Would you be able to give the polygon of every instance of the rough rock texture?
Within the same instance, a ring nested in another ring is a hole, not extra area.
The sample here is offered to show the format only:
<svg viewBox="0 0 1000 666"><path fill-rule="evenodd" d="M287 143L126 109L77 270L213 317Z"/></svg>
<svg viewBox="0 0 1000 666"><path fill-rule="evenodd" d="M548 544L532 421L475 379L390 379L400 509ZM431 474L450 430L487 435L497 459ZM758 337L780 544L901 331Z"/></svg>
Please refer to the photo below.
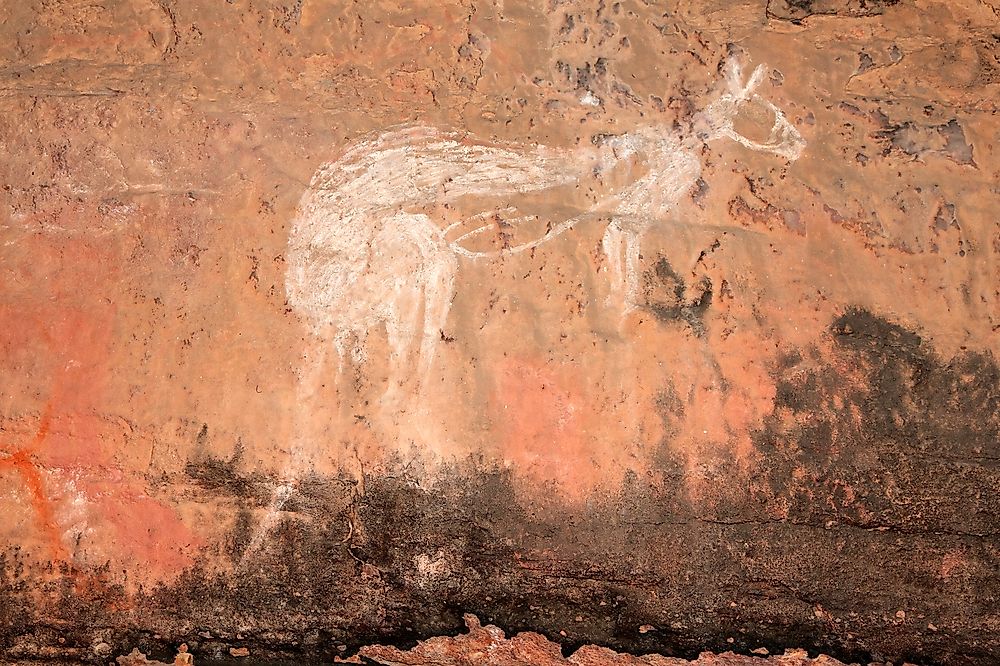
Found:
<svg viewBox="0 0 1000 666"><path fill-rule="evenodd" d="M333 663L367 664L371 666L669 666L845 666L842 662L824 655L811 659L805 650L788 650L780 656L769 656L767 648L756 648L753 655L739 655L730 651L720 654L705 652L690 660L653 654L634 656L591 645L581 647L565 658L559 645L534 632L522 632L508 639L502 630L492 625L482 627L475 615L466 615L464 619L469 633L454 637L437 637L418 642L417 646L410 650L378 645L362 647L357 654L345 659L336 656ZM153 660L134 648L129 654L117 657L117 666L166 666L167 662ZM191 659L186 645L182 645L173 663L186 664ZM248 648L230 648L230 654L235 657L251 657Z"/></svg>
<svg viewBox="0 0 1000 666"><path fill-rule="evenodd" d="M803 650L790 650L779 656L746 656L728 652L720 654L702 653L696 659L688 660L653 654L638 656L617 653L609 649L590 645L581 647L568 657L564 657L558 645L533 632L523 632L507 640L499 628L492 626L482 627L475 616L467 615L465 620L470 633L453 638L443 637L433 638L406 652L394 647L374 646L362 648L356 656L343 661L347 663L362 663L401 666L509 666L529 664L539 666L827 666L843 666L842 662L824 655L813 659ZM756 653L767 655L767 649L757 648Z"/></svg>
<svg viewBox="0 0 1000 666"><path fill-rule="evenodd" d="M357 654L347 659L335 658L333 662L389 666L670 666L844 666L843 662L823 655L811 659L805 650L788 650L780 656L769 656L767 648L756 648L750 656L727 652L720 654L705 652L690 660L653 654L634 656L591 645L581 647L565 658L559 645L534 632L522 632L507 640L502 630L492 625L482 627L475 615L465 615L468 633L455 637L436 637L419 643L411 650L379 645L362 647ZM136 649L116 659L117 666L166 666L166 662L152 660ZM182 645L174 664L190 663L186 645ZM246 648L232 648L229 653L239 657L252 656Z"/></svg>
<svg viewBox="0 0 1000 666"><path fill-rule="evenodd" d="M108 662L134 648L165 661L184 640L200 662L246 648L256 659L329 660L371 643L399 645L460 630L464 612L511 632L536 631L570 651L588 642L626 653L694 658L702 651L803 648L844 660L986 665L1000 660L1000 162L1000 39L995 1L796 0L323 2L319 0L33 0L0 3L0 559L0 653L6 660L55 659Z"/></svg>

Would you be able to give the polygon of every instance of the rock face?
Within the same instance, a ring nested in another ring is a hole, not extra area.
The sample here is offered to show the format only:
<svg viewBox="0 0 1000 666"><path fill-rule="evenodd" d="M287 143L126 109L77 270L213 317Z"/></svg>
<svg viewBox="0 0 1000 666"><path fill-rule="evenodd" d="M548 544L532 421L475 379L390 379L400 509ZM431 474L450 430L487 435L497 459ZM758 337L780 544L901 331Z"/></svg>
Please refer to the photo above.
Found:
<svg viewBox="0 0 1000 666"><path fill-rule="evenodd" d="M588 642L623 653L695 658L702 650L737 653L701 663L744 663L753 649L803 648L844 661L986 664L1000 659L1000 165L999 161L1000 7L986 0L951 2L737 0L346 3L266 0L130 0L102 3L36 1L0 4L0 379L0 659L110 661L133 650L167 662L183 640L196 658L331 660L372 642L407 647L416 640L459 631L465 612L510 632L533 631L553 663Z"/></svg>
<svg viewBox="0 0 1000 666"><path fill-rule="evenodd" d="M345 663L370 663L404 666L517 666L528 664L535 666L843 666L842 662L823 655L812 660L804 650L790 650L779 656L748 656L727 652L722 654L702 653L694 661L653 654L635 656L617 653L609 649L590 645L581 647L568 657L563 656L559 646L536 633L523 632L507 640L503 631L494 626L482 627L475 616L467 615L465 619L470 632L454 638L438 637L422 642L409 651L383 646L366 646ZM757 648L756 653L767 655L767 649Z"/></svg>

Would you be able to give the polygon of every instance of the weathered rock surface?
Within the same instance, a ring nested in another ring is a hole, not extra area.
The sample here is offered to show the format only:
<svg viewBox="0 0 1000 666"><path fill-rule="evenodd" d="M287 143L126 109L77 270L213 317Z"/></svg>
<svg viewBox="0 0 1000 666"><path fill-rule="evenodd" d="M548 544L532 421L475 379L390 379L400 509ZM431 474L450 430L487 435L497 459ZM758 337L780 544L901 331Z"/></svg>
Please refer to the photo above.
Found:
<svg viewBox="0 0 1000 666"><path fill-rule="evenodd" d="M842 660L987 665L1000 660L1000 315L999 8L992 2L786 0L325 2L294 0L124 0L114 3L35 0L0 3L0 493L0 655L5 659L107 662L134 649L166 662L183 641L201 663L247 648L252 659L327 660L375 643L400 646L460 630L465 612L510 632L536 631L569 652L582 645L692 659L702 652L802 649Z"/></svg>
<svg viewBox="0 0 1000 666"><path fill-rule="evenodd" d="M790 650L781 655L766 656L740 655L730 652L719 654L705 652L692 660L667 657L655 654L636 656L618 653L603 647L583 646L565 658L559 646L538 633L524 632L507 639L503 631L492 625L482 627L475 616L468 615L464 618L469 632L454 638L436 637L423 642L409 651L383 646L369 646L362 648L355 657L337 662L377 664L400 666L510 666L529 664L536 666L824 666L843 666L842 662L825 656L810 658L804 650ZM767 655L767 649L758 648L757 652Z"/></svg>

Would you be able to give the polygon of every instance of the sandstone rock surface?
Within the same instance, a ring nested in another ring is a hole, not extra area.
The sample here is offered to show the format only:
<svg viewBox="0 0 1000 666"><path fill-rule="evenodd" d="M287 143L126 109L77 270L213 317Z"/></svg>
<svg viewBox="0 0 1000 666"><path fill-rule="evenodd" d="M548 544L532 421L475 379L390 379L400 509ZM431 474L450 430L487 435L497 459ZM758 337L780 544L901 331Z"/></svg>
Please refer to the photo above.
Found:
<svg viewBox="0 0 1000 666"><path fill-rule="evenodd" d="M529 664L533 666L844 666L842 662L825 656L810 658L805 650L788 650L784 654L763 657L739 655L732 652L718 654L704 652L692 660L650 654L639 656L618 653L608 649L594 646L583 646L565 658L558 644L549 641L542 635L530 632L521 633L508 639L500 629L494 626L482 627L475 616L467 615L465 619L469 633L454 638L444 637L432 638L407 651L392 647L372 646L362 648L356 656L342 663L371 663L398 666L516 666ZM757 649L766 654L766 649Z"/></svg>
<svg viewBox="0 0 1000 666"><path fill-rule="evenodd" d="M0 505L0 657L107 662L134 649L164 661L185 641L200 663L246 648L255 660L331 661L371 644L405 645L460 630L465 612L513 634L532 630L569 652L582 645L675 658L798 648L844 661L984 665L1000 660L1000 161L1000 8L991 0L676 0L458 0L362 2L314 0L30 0L0 3Z"/></svg>

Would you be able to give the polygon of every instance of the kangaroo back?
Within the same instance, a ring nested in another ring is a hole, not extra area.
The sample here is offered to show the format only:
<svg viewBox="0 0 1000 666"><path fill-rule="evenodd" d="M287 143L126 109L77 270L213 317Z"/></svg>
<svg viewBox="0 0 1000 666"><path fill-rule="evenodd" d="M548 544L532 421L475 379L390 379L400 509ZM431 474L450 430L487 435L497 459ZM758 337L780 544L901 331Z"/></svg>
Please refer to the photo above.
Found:
<svg viewBox="0 0 1000 666"><path fill-rule="evenodd" d="M493 196L543 189L578 178L580 169L569 156L567 151L527 145L477 142L460 133L419 126L407 126L360 138L333 161L321 168L314 177L309 188L316 203L330 210L355 211L391 210L403 206L450 200L470 194L489 194Z"/></svg>

